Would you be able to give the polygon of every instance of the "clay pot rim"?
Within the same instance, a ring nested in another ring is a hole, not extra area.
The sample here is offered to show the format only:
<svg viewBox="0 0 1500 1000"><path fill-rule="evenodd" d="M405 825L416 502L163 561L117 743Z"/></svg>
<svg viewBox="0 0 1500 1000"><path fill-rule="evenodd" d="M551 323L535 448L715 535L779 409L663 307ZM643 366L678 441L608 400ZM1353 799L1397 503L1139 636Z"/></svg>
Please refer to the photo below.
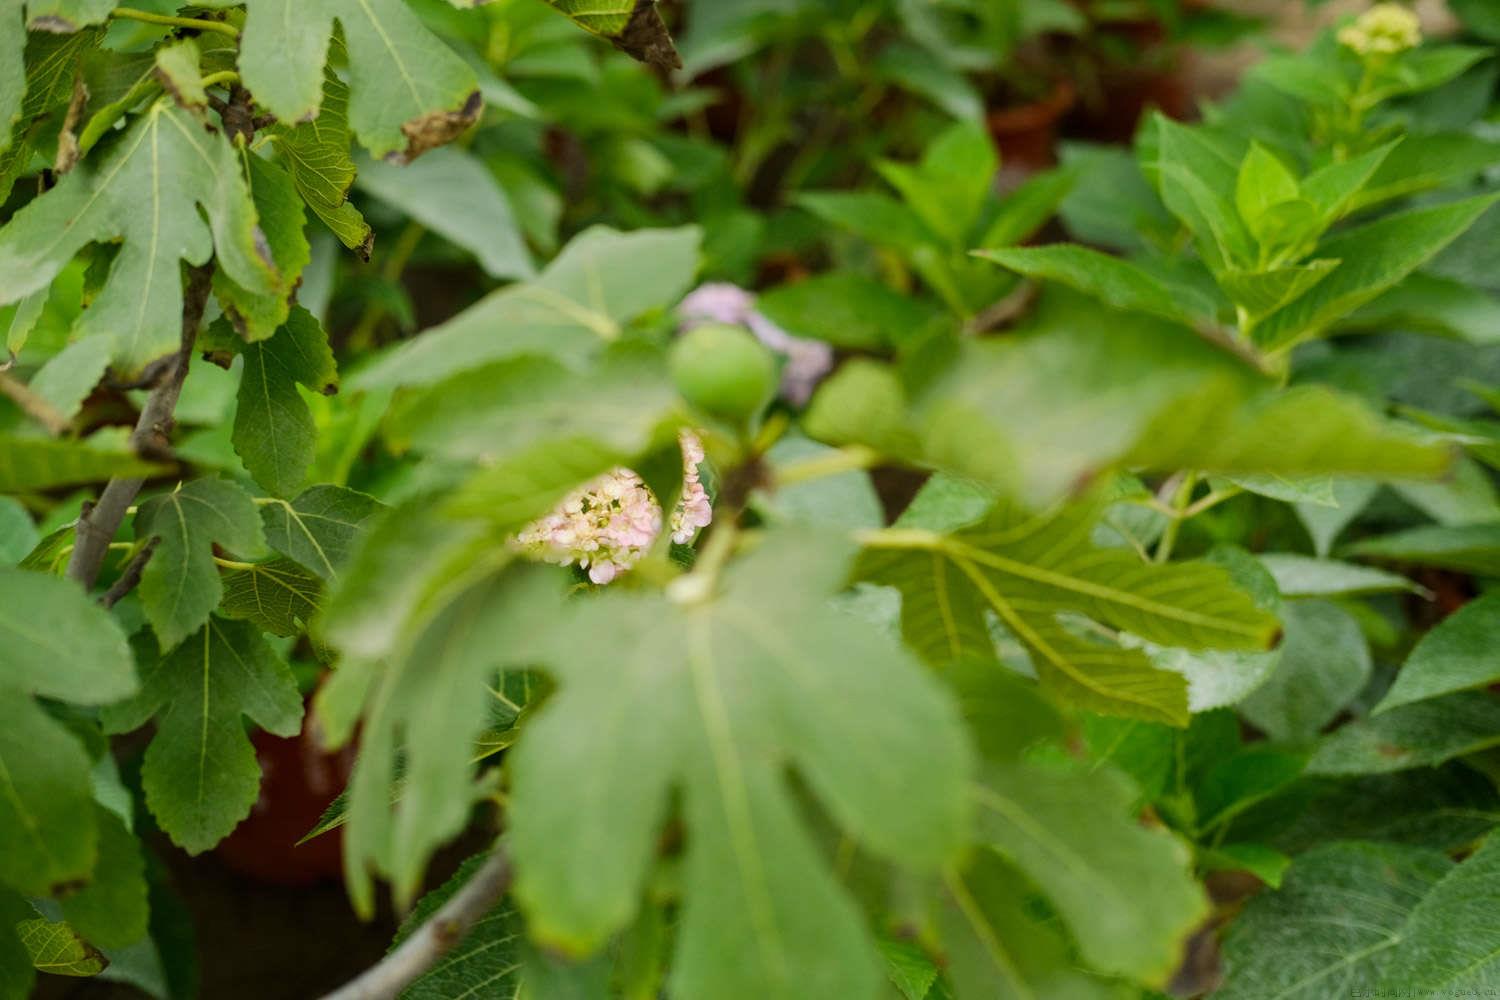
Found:
<svg viewBox="0 0 1500 1000"><path fill-rule="evenodd" d="M991 132L998 134L1013 134L1034 131L1052 125L1063 117L1076 105L1078 97L1076 87L1067 79L1059 79L1055 83L1052 90L1046 97L1028 104L1005 106L990 110L986 116Z"/></svg>

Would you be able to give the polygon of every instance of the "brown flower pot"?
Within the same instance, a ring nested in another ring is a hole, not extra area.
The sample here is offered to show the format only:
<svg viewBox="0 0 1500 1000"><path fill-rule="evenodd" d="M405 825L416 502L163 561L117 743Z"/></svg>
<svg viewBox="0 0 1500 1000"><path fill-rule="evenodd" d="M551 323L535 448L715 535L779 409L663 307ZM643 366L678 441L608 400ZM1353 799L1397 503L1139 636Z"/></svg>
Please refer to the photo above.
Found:
<svg viewBox="0 0 1500 1000"><path fill-rule="evenodd" d="M991 110L987 117L990 132L1001 155L1002 164L1000 181L1003 189L1011 189L1032 175L1057 165L1058 122L1076 105L1077 91L1069 81L1059 80L1045 98L1028 104L1001 107Z"/></svg>

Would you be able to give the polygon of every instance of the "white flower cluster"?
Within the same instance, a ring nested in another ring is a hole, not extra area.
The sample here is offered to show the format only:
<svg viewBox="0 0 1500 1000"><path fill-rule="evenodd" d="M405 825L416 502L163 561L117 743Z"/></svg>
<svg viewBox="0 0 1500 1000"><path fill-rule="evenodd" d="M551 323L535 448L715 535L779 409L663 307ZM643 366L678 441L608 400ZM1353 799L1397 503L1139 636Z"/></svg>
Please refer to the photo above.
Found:
<svg viewBox="0 0 1500 1000"><path fill-rule="evenodd" d="M552 512L523 529L515 539L522 550L533 557L560 565L577 564L586 569L594 584L606 584L634 566L657 537L662 527L662 506L636 472L618 467L569 494ZM704 459L703 447L696 435L685 431L678 436L684 459L684 486L681 501L671 517L672 538L679 543L690 542L699 530L712 522L712 509L697 468Z"/></svg>
<svg viewBox="0 0 1500 1000"><path fill-rule="evenodd" d="M1337 37L1340 43L1363 56L1389 56L1417 47L1422 41L1421 21L1413 11L1397 3L1380 3L1369 10L1353 23L1340 30Z"/></svg>

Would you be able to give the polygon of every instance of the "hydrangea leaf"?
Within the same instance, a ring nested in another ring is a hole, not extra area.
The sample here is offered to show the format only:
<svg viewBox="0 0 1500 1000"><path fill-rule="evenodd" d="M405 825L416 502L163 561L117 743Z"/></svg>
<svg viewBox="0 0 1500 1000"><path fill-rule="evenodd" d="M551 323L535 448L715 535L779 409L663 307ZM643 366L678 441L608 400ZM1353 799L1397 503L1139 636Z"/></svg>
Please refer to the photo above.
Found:
<svg viewBox="0 0 1500 1000"><path fill-rule="evenodd" d="M1057 615L1067 611L1159 645L1199 649L1265 650L1274 644L1280 629L1275 617L1258 607L1251 595L1237 588L1224 568L1205 562L1158 564L1144 562L1128 548L1102 549L1092 545L1089 529L1097 519L1098 503L1078 504L1033 517L1008 502L965 509L966 524L926 504L913 507L890 532L870 534L858 571L860 578L896 586L903 594L903 630L918 649L959 652L985 652L983 613L990 613L1026 647L1043 682L1066 699L1091 710L1183 725L1187 719L1186 681L1180 675L1158 669L1143 652L1068 627ZM941 476L923 492L952 489Z"/></svg>
<svg viewBox="0 0 1500 1000"><path fill-rule="evenodd" d="M222 596L222 584L214 561L213 546L216 542L238 553L249 554L262 549L261 520L250 497L234 484L221 480L201 479L143 502L136 517L137 538L160 537L160 544L143 571L139 592L146 617L153 627L163 651L170 649L204 624Z"/></svg>
<svg viewBox="0 0 1500 1000"><path fill-rule="evenodd" d="M448 322L395 349L364 369L352 384L360 389L429 384L470 368L526 354L541 354L569 362L581 360L602 350L606 342L617 337L624 325L648 312L673 307L690 286L698 267L702 232L696 227L622 232L595 226L571 241L535 281L511 286L492 294Z"/></svg>
<svg viewBox="0 0 1500 1000"><path fill-rule="evenodd" d="M107 732L118 733L136 729L155 717L158 726L144 757L142 781L149 809L174 842L194 855L213 847L247 816L258 795L260 770L241 716L280 736L296 736L302 720L302 699L290 670L275 654L259 631L249 624L210 618L196 634L160 659L142 667L142 691L134 698L108 707L102 716Z"/></svg>
<svg viewBox="0 0 1500 1000"><path fill-rule="evenodd" d="M1290 742L1309 741L1360 693L1370 676L1373 665L1367 643L1356 619L1346 610L1328 601L1292 601L1284 603L1281 613L1286 634L1274 672L1239 705L1243 716L1274 739Z"/></svg>
<svg viewBox="0 0 1500 1000"><path fill-rule="evenodd" d="M409 9L403 0L249 0L239 66L245 83L258 102L284 122L302 122L315 118L323 101L324 75L335 20L340 26L348 54L350 93L348 120L357 138L373 155L406 162L453 139L476 121L483 105L474 71Z"/></svg>
<svg viewBox="0 0 1500 1000"><path fill-rule="evenodd" d="M1490 991L1500 979L1500 934L1490 914L1496 879L1500 877L1500 837L1490 836L1479 850L1451 869L1411 911L1401 935L1401 944L1393 952L1383 972L1385 986L1430 995Z"/></svg>
<svg viewBox="0 0 1500 1000"><path fill-rule="evenodd" d="M1500 595L1491 594L1479 598L1466 605L1423 637L1411 653L1376 711L1383 712L1396 707L1455 692L1490 685L1500 678Z"/></svg>
<svg viewBox="0 0 1500 1000"><path fill-rule="evenodd" d="M1392 844L1345 842L1321 846L1296 858L1279 889L1251 899L1240 918L1232 924L1224 942L1225 981L1215 996L1224 1000L1261 1000L1273 996L1286 1000L1316 1000L1377 990L1382 983L1381 968L1402 945L1405 925L1412 910L1454 866L1443 854L1430 849Z"/></svg>
<svg viewBox="0 0 1500 1000"><path fill-rule="evenodd" d="M299 305L269 339L245 345L241 351L245 360L231 440L248 473L273 496L289 497L302 486L315 455L317 435L312 413L297 386L328 395L338 391L338 374L326 334L317 319Z"/></svg>
<svg viewBox="0 0 1500 1000"><path fill-rule="evenodd" d="M31 896L47 896L62 885L84 880L94 868L98 840L90 782L91 763L81 743L27 694L8 685L0 690L0 882Z"/></svg>
<svg viewBox="0 0 1500 1000"><path fill-rule="evenodd" d="M1301 341L1319 335L1343 318L1387 291L1455 240L1496 203L1496 196L1485 196L1436 206L1419 208L1381 218L1364 226L1338 234L1318 246L1320 258L1342 260L1342 264L1309 291L1267 316L1254 330L1255 342L1266 350L1284 350Z"/></svg>
<svg viewBox="0 0 1500 1000"><path fill-rule="evenodd" d="M729 998L872 997L880 979L879 959L864 922L810 841L781 771L793 765L837 823L876 854L918 869L942 865L958 845L965 819L968 754L956 709L912 658L852 618L822 603L844 578L843 544L825 537L786 531L766 535L752 554L730 567L718 595L691 604L658 594L610 592L571 604L565 620L549 630L539 657L551 667L562 688L528 724L512 758L516 892L537 939L575 954L589 951L630 922L673 788L681 791L688 846L682 874L684 903L671 992Z"/></svg>
<svg viewBox="0 0 1500 1000"><path fill-rule="evenodd" d="M1487 692L1466 691L1411 703L1346 724L1323 739L1308 765L1308 773L1323 775L1352 775L1382 773L1420 767L1433 767L1454 758L1478 752L1500 744L1500 701Z"/></svg>
<svg viewBox="0 0 1500 1000"><path fill-rule="evenodd" d="M370 496L338 486L320 485L309 488L291 501L277 500L261 507L261 515L266 541L272 549L294 560L329 581L337 579L339 572L375 515L385 509L384 505Z"/></svg>
<svg viewBox="0 0 1500 1000"><path fill-rule="evenodd" d="M223 136L207 131L192 115L163 98L143 113L103 156L87 158L47 193L23 207L0 233L0 301L12 302L47 286L80 249L93 242L123 239L101 291L75 323L74 336L111 336L115 363L127 374L136 374L151 361L171 353L178 343L183 306L179 261L202 265L213 253L223 271L246 290L263 295L287 294L290 289L272 259L235 152Z"/></svg>
<svg viewBox="0 0 1500 1000"><path fill-rule="evenodd" d="M681 68L682 62L658 9L656 0L545 0L586 30L609 41L622 51L643 62L669 70Z"/></svg>

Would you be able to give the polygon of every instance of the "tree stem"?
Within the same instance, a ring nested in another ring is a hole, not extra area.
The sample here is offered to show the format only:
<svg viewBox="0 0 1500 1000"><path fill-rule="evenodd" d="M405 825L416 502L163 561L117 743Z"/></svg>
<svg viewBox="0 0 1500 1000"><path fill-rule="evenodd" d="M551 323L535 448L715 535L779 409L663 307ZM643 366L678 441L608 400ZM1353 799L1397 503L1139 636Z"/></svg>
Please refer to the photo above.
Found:
<svg viewBox="0 0 1500 1000"><path fill-rule="evenodd" d="M189 269L184 296L180 347L160 374L143 407L131 439L133 448L142 456L160 455L168 450L174 411L182 389L211 286L212 265L208 264ZM97 579L110 544L144 484L144 479L117 477L109 481L96 503L81 514L76 526L76 544L69 561L67 575L89 591Z"/></svg>
<svg viewBox="0 0 1500 1000"><path fill-rule="evenodd" d="M145 23L221 33L236 39L239 35L239 30L230 24L219 21L165 15L124 7L116 7L109 15L113 18L131 20Z"/></svg>
<svg viewBox="0 0 1500 1000"><path fill-rule="evenodd" d="M497 848L487 861L462 888L400 946L375 965L342 987L326 995L322 1000L389 1000L398 996L404 988L436 964L438 960L460 942L476 922L485 916L504 896L512 881L512 871L508 856Z"/></svg>

